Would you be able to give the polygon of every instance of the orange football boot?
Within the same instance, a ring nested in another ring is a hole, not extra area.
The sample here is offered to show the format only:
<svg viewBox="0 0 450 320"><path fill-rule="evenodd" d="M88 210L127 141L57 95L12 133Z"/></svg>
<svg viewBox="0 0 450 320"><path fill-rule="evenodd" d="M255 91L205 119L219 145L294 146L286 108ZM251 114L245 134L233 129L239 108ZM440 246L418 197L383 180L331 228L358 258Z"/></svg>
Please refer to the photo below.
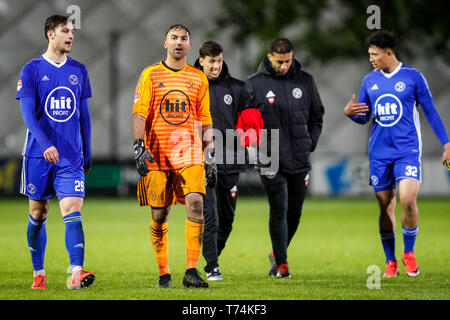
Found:
<svg viewBox="0 0 450 320"><path fill-rule="evenodd" d="M68 288L72 290L75 289L79 289L83 288L88 287L93 284L93 283L95 279L95 274L91 272L88 272L83 270L79 270L73 275L72 276L69 283L68 284Z"/></svg>
<svg viewBox="0 0 450 320"><path fill-rule="evenodd" d="M399 274L399 270L397 261L389 260L387 263L385 272L383 276L384 277L388 278L393 277L397 277Z"/></svg>
<svg viewBox="0 0 450 320"><path fill-rule="evenodd" d="M403 254L403 262L405 266L405 270L407 275L411 277L414 277L419 275L419 268L413 251L411 251L411 252Z"/></svg>
<svg viewBox="0 0 450 320"><path fill-rule="evenodd" d="M33 283L31 287L31 289L46 289L46 280L47 276L41 275L37 275L39 276L34 277Z"/></svg>

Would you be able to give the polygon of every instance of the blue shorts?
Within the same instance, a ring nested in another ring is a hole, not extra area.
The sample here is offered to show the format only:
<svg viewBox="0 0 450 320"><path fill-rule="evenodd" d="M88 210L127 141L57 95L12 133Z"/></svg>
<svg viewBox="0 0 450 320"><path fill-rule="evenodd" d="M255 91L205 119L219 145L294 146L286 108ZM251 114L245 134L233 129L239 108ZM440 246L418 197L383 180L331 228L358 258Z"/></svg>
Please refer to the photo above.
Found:
<svg viewBox="0 0 450 320"><path fill-rule="evenodd" d="M28 196L30 200L47 200L57 195L59 201L66 197L79 197L84 198L85 194L85 176L83 168L83 159L81 158L75 160L61 159L59 163L55 164L48 163L43 157L28 157L24 156L21 176L20 193Z"/></svg>
<svg viewBox="0 0 450 320"><path fill-rule="evenodd" d="M403 156L395 159L384 159L370 160L370 185L374 187L375 192L389 190L395 190L396 184L403 179L410 178L421 181L421 163L419 154Z"/></svg>

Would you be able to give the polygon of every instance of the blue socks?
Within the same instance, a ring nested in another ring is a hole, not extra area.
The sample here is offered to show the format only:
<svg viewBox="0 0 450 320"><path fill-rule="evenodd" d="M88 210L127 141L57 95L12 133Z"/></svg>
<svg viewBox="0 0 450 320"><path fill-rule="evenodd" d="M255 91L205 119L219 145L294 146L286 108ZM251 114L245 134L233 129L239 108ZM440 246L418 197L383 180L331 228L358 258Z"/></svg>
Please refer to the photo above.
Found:
<svg viewBox="0 0 450 320"><path fill-rule="evenodd" d="M395 254L395 238L396 234L395 231L380 230L380 235L383 247L386 257L386 263L390 260L396 261ZM404 245L404 253L414 252L414 246L419 227L418 226L414 228L409 229L403 226L402 225L402 230Z"/></svg>
<svg viewBox="0 0 450 320"><path fill-rule="evenodd" d="M414 246L416 238L418 231L418 226L414 228L409 229L403 226L402 225L402 230L404 245L404 253L414 252Z"/></svg>
<svg viewBox="0 0 450 320"><path fill-rule="evenodd" d="M70 262L72 270L76 267L79 270L83 266L85 249L84 233L82 228L81 213L79 212L74 212L67 215L63 218L65 225L65 240L66 248L69 254Z"/></svg>
<svg viewBox="0 0 450 320"><path fill-rule="evenodd" d="M396 235L395 231L387 230L380 230L380 234L381 240L386 257L386 264L389 260L396 261L395 254L395 239Z"/></svg>
<svg viewBox="0 0 450 320"><path fill-rule="evenodd" d="M44 270L44 261L45 251L47 240L47 236L45 224L47 219L46 217L44 220L36 220L29 214L29 221L27 229L27 240L29 249L31 254L31 258L34 271Z"/></svg>

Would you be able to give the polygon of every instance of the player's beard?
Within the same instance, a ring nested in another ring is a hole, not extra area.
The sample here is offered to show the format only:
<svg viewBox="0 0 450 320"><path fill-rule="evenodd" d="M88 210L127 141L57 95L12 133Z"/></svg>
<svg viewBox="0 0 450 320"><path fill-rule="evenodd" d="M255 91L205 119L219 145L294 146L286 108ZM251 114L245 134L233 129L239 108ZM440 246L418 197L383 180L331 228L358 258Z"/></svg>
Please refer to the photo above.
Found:
<svg viewBox="0 0 450 320"><path fill-rule="evenodd" d="M176 48L173 48L170 53L170 54L174 59L179 60L184 58L188 55L187 54L186 48L182 48L182 50L178 51L177 52Z"/></svg>

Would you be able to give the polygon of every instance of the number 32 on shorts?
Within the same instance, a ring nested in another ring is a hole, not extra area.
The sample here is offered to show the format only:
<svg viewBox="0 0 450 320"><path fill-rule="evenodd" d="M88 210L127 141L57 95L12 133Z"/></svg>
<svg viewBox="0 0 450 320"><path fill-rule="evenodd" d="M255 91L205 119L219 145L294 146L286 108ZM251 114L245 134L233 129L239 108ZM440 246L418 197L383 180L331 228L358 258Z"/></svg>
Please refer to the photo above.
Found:
<svg viewBox="0 0 450 320"><path fill-rule="evenodd" d="M418 170L416 166L413 166L409 165L405 167L406 171L405 170L405 175L408 176L417 177L417 174Z"/></svg>

